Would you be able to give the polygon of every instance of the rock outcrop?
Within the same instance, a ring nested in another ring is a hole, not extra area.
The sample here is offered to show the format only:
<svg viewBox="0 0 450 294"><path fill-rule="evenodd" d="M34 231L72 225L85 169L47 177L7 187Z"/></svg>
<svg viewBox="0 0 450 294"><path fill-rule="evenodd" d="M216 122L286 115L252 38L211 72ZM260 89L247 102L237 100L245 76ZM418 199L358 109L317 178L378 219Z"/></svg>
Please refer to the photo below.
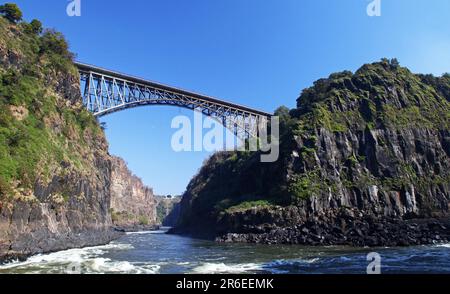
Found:
<svg viewBox="0 0 450 294"><path fill-rule="evenodd" d="M450 200L450 75L437 77L414 74L394 61L383 60L377 63L365 65L355 73L343 72L318 81L311 88L304 90L298 101L298 107L290 111L280 107L277 113L281 118L281 136L280 157L277 162L269 164L259 163L259 153L219 153L214 155L190 183L182 201L181 221L174 232L202 235L222 241L242 241L266 243L345 244L361 246L404 245L428 243L449 240L450 234L449 216Z"/></svg>
<svg viewBox="0 0 450 294"><path fill-rule="evenodd" d="M67 50L67 44L61 34L51 31L38 35L30 31L27 23L13 24L0 16L0 261L25 257L32 254L54 251L70 248L104 244L117 237L118 233L112 229L110 210L110 185L111 163L106 140L102 130L94 117L85 110L81 102L78 73L72 62L71 55Z"/></svg>
<svg viewBox="0 0 450 294"><path fill-rule="evenodd" d="M121 158L113 157L112 162L111 187L111 208L112 218L114 225L126 230L136 230L152 228L157 224L156 215L156 201L152 189L144 185L141 179L131 173L127 167L126 163Z"/></svg>
<svg viewBox="0 0 450 294"><path fill-rule="evenodd" d="M178 221L180 213L180 205L181 197L177 196L174 197L170 196L157 196L157 205L156 209L157 213L157 223L163 226L167 227L171 227L175 226Z"/></svg>

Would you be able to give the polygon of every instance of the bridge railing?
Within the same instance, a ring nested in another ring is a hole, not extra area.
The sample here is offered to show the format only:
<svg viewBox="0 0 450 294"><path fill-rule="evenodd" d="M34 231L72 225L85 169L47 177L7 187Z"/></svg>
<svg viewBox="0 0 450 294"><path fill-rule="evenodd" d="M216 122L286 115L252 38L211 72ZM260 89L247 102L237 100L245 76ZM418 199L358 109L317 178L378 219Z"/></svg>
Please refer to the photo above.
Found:
<svg viewBox="0 0 450 294"><path fill-rule="evenodd" d="M270 114L256 110L243 106L207 96L156 83L133 77L128 77L122 74L83 64L77 63L80 74L80 84L83 98L83 102L87 109L97 116L103 116L121 110L134 107L146 105L168 105L181 107L201 112L205 115L212 117L234 132L238 136L247 136L256 137L258 134L258 125L267 122L267 118L271 116Z"/></svg>

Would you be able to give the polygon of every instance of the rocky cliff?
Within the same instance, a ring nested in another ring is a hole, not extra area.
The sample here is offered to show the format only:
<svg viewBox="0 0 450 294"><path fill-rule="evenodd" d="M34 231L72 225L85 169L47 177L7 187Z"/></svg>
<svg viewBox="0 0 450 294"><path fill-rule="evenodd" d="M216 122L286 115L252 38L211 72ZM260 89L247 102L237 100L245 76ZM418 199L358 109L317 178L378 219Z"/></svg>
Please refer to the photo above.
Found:
<svg viewBox="0 0 450 294"><path fill-rule="evenodd" d="M163 226L170 227L175 226L178 221L179 216L180 212L180 205L181 197L177 196L176 197L168 196L159 196L155 199L157 199L157 205L156 209L157 213L157 223Z"/></svg>
<svg viewBox="0 0 450 294"><path fill-rule="evenodd" d="M18 24L12 23L0 16L0 237L0 260L23 257L31 254L106 243L118 235L111 229L110 202L110 181L111 165L107 144L102 130L93 116L84 109L81 102L78 73L72 62L72 56L67 49L67 44L62 35L49 29L43 33L24 22Z"/></svg>
<svg viewBox="0 0 450 294"><path fill-rule="evenodd" d="M121 158L113 157L112 160L111 187L111 209L113 224L125 230L135 230L153 227L157 224L156 215L156 201L151 188L145 186L141 179L131 173L127 167L126 163Z"/></svg>
<svg viewBox="0 0 450 294"><path fill-rule="evenodd" d="M450 74L439 77L415 74L400 66L397 61L384 59L380 62L364 65L354 73L345 71L317 81L311 88L305 89L297 101L297 108L290 110L282 107L275 113L281 117L281 154L278 161L270 164L260 163L258 153L218 153L210 158L190 183L183 197L181 219L174 232L213 237L220 241L311 244L346 244L362 246L405 245L443 241L450 238L449 212L450 198Z"/></svg>

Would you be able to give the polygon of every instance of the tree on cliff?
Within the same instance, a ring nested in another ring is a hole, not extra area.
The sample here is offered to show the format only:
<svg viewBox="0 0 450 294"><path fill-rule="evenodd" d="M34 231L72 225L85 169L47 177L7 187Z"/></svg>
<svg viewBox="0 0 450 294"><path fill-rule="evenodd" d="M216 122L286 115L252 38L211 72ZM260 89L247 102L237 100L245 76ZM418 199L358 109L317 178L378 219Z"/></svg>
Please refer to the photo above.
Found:
<svg viewBox="0 0 450 294"><path fill-rule="evenodd" d="M3 5L0 5L0 14L2 15L11 22L14 23L16 23L22 20L22 17L23 15L21 11L16 4L11 3L7 3Z"/></svg>
<svg viewBox="0 0 450 294"><path fill-rule="evenodd" d="M43 28L42 24L39 20L35 19L31 21L30 26L32 32L36 34L41 34L43 32Z"/></svg>
<svg viewBox="0 0 450 294"><path fill-rule="evenodd" d="M47 29L43 34L41 40L41 52L51 52L55 54L69 58L72 58L72 54L68 51L69 46L63 34L52 29Z"/></svg>
<svg viewBox="0 0 450 294"><path fill-rule="evenodd" d="M280 121L280 124L284 125L288 125L291 120L290 110L288 107L284 106L281 106L275 110L274 114L279 117Z"/></svg>

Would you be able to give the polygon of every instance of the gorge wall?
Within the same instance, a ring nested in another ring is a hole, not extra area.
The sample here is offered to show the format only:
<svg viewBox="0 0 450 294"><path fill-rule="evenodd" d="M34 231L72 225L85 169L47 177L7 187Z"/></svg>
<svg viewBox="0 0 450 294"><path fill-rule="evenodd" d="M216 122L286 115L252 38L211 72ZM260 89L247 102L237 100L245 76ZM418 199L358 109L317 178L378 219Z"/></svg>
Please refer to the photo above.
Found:
<svg viewBox="0 0 450 294"><path fill-rule="evenodd" d="M151 225L155 222L155 204L152 191L144 186L141 181L130 173L122 160L110 156L104 133L98 122L83 106L80 93L78 72L72 61L73 57L62 34L52 30L42 31L38 22L12 22L0 16L0 262L16 259L22 259L30 255L73 248L104 244L122 235L113 226ZM115 211L126 214L128 218L116 220Z"/></svg>
<svg viewBox="0 0 450 294"><path fill-rule="evenodd" d="M41 34L33 30L29 23L14 24L0 16L0 223L0 260L25 257L31 254L106 243L118 236L111 228L112 224L109 211L111 162L108 152L108 146L102 130L93 116L83 109L81 101L77 70L72 63L72 56L67 50L67 44L61 34L53 31L47 31Z"/></svg>
<svg viewBox="0 0 450 294"><path fill-rule="evenodd" d="M163 226L167 227L171 227L175 226L178 221L180 213L180 205L181 197L177 196L174 197L170 196L156 196L157 201L157 205L156 209L157 213L157 223Z"/></svg>
<svg viewBox="0 0 450 294"><path fill-rule="evenodd" d="M143 184L141 179L131 173L123 159L116 157L112 157L111 190L111 211L113 224L125 230L136 230L154 227L157 223L156 212L156 207L157 203L151 188L147 187Z"/></svg>
<svg viewBox="0 0 450 294"><path fill-rule="evenodd" d="M400 66L396 60L383 60L376 63L364 65L356 73L344 72L333 74L328 78L319 80L312 87L305 90L297 101L297 108L290 110L283 107L275 112L281 118L280 159L274 163L260 163L258 153L219 153L212 156L190 183L181 203L181 220L174 232L196 235L229 242L287 243L319 245L346 244L360 246L407 245L445 241L450 238L449 212L450 198L450 74L439 77L415 74Z"/></svg>

